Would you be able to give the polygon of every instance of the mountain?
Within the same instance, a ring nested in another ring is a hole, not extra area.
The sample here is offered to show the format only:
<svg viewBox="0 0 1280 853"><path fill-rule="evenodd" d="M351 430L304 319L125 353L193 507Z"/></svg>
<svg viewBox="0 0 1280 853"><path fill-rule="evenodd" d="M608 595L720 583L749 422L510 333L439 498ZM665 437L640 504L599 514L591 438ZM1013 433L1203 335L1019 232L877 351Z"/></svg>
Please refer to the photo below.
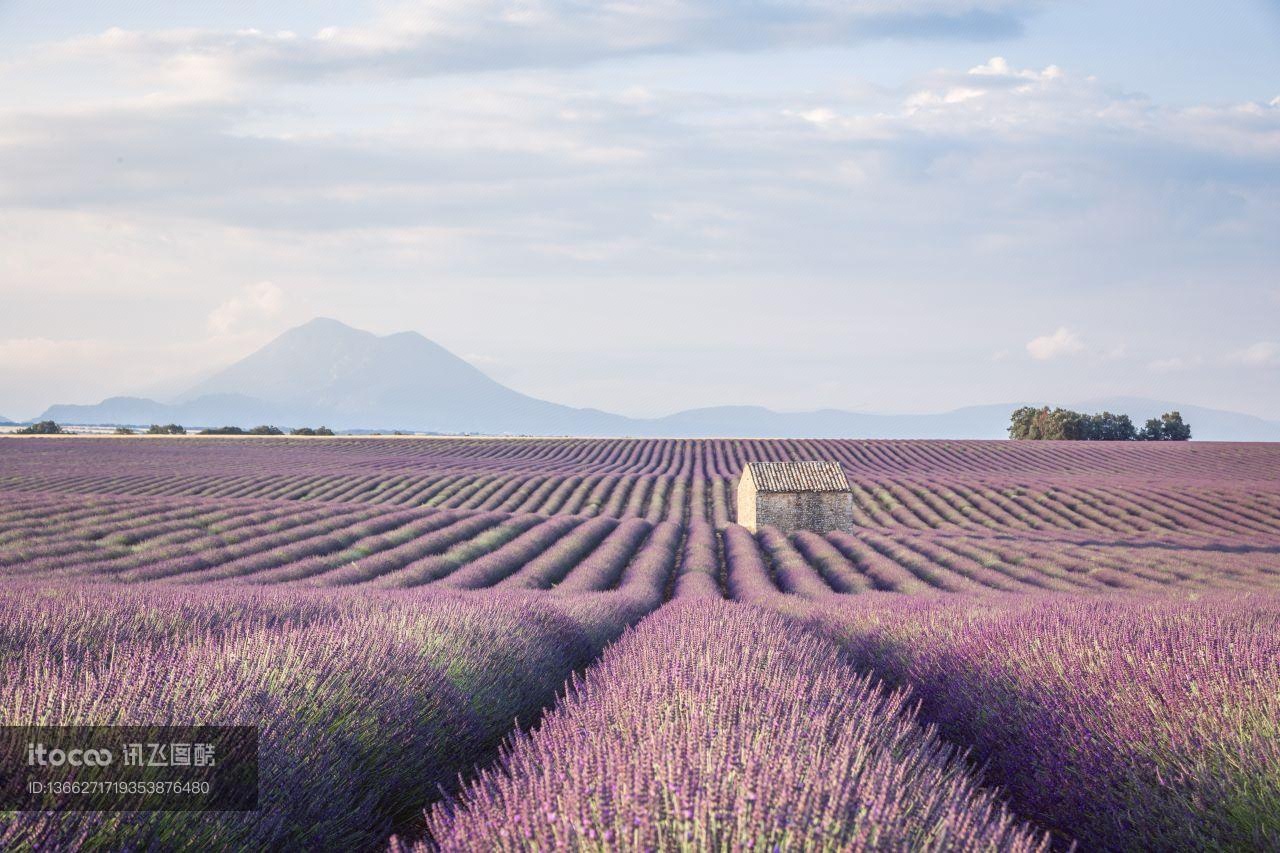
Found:
<svg viewBox="0 0 1280 853"><path fill-rule="evenodd" d="M141 425L174 423L205 426L234 424L253 425L273 422L286 411L282 408L240 394L216 394L204 396L181 404L166 404L139 397L111 397L95 405L55 405L40 416L39 420L54 420L61 424L130 425L137 426Z"/></svg>
<svg viewBox="0 0 1280 853"><path fill-rule="evenodd" d="M171 404L140 397L113 397L95 405L55 405L40 417L70 424L122 424L179 423L189 427L270 424L282 426L323 425L346 430L408 430L453 433L671 437L709 437L1004 438L1010 413L1022 403L975 406L939 414L881 415L829 409L788 414L750 405L693 409L654 419L634 419L593 409L579 409L530 397L506 387L427 338L411 331L381 337L329 319L317 319L285 333L237 363L196 383ZM1110 410L1130 414L1136 423L1176 408L1182 412L1197 439L1280 441L1280 424L1241 414L1137 398L1110 398L1074 404L1072 408L1088 411Z"/></svg>
<svg viewBox="0 0 1280 853"><path fill-rule="evenodd" d="M14 422L8 419L1 415L0 416L0 425L12 425Z"/></svg>
<svg viewBox="0 0 1280 853"><path fill-rule="evenodd" d="M758 407L727 407L696 409L646 422L644 435L665 436L807 437L818 438L844 437L918 439L1006 439L1011 411L1024 405L1041 405L1045 403L1014 402L969 407L938 414L881 415L828 410L800 413L781 413ZM1280 424L1245 414L1141 398L1107 398L1068 404L1067 408L1089 412L1111 411L1128 414L1139 427L1149 418L1177 409L1192 427L1194 438L1201 440L1234 441L1280 441Z"/></svg>
<svg viewBox="0 0 1280 853"><path fill-rule="evenodd" d="M1139 428L1148 418L1158 417L1163 413L1177 410L1192 427L1193 438L1207 440L1256 441L1280 441L1280 423L1245 414L1171 402L1132 397L1108 397L1083 402L1073 407L1078 410L1094 412L1105 411L1128 414Z"/></svg>
<svg viewBox="0 0 1280 853"><path fill-rule="evenodd" d="M500 434L627 434L629 421L623 417L589 409L578 409L532 398L501 385L465 361L415 332L379 336L328 319L317 319L285 333L242 360L193 386L170 405L143 398L112 398L94 406L53 406L40 417L64 423L136 423L175 422L190 426L275 424L292 426L324 424L336 429L411 429L449 433L472 432Z"/></svg>

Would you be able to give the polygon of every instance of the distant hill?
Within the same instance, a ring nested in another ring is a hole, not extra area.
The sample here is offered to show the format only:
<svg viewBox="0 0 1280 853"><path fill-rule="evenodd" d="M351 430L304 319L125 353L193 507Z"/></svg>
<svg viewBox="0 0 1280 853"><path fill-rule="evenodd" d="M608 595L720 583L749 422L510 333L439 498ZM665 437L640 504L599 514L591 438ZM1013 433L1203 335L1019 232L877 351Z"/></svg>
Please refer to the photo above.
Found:
<svg viewBox="0 0 1280 853"><path fill-rule="evenodd" d="M0 425L12 425L14 422L8 419L3 416L0 416Z"/></svg>
<svg viewBox="0 0 1280 853"><path fill-rule="evenodd" d="M273 422L286 412L283 408L238 394L212 394L179 404L167 404L140 397L112 397L93 405L60 404L51 407L40 416L39 420L54 420L61 424L102 425L141 425L174 423L203 426L226 425L254 425Z"/></svg>
<svg viewBox="0 0 1280 853"><path fill-rule="evenodd" d="M113 397L94 405L54 405L39 417L67 424L145 424L175 422L191 427L272 423L283 427L322 424L345 430L408 430L453 433L670 437L1005 438L1010 412L1021 403L974 406L940 414L882 415L833 410L785 413L749 405L693 409L654 419L636 419L597 410L575 408L537 399L504 386L434 342L412 331L380 337L329 319L317 319L285 333L237 363L197 383L170 404L139 397ZM1136 422L1178 408L1191 424L1196 439L1280 441L1280 424L1241 414L1136 398L1118 398L1071 404L1073 408L1090 411L1106 409L1131 415Z"/></svg>
<svg viewBox="0 0 1280 853"><path fill-rule="evenodd" d="M1280 441L1280 423L1245 414L1171 402L1132 397L1107 397L1081 402L1071 407L1081 411L1096 412L1106 411L1128 414L1139 428L1148 418L1159 417L1162 413L1177 410L1191 426L1193 439L1243 441Z"/></svg>
<svg viewBox="0 0 1280 853"><path fill-rule="evenodd" d="M758 407L727 407L696 409L645 422L645 435L670 436L805 437L837 437L927 439L1006 439L1011 411L1023 405L1045 405L1041 403L1013 402L969 407L938 414L881 415L828 410L800 413L781 413ZM1091 412L1110 411L1129 414L1138 425L1165 412L1179 410L1193 429L1193 437L1202 440L1241 441L1280 441L1280 424L1244 414L1139 398L1109 398L1065 405L1076 410Z"/></svg>
<svg viewBox="0 0 1280 853"><path fill-rule="evenodd" d="M288 331L251 355L192 387L174 403L166 404L143 398L111 398L95 406L53 406L40 417L64 423L113 423L140 424L169 421L200 426L232 424L327 425L336 429L406 429L456 433L465 432L529 434L626 434L629 419L595 410L574 408L532 398L499 384L468 363L423 336L410 332L379 336L327 319L318 319Z"/></svg>

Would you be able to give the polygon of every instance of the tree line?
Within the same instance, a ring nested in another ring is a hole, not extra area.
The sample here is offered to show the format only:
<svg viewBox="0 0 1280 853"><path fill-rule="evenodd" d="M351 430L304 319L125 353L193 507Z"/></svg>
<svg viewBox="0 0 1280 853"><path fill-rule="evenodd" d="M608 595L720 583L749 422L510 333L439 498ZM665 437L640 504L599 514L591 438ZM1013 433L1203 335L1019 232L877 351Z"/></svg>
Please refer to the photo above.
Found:
<svg viewBox="0 0 1280 853"><path fill-rule="evenodd" d="M62 434L66 431L58 424L51 420L37 422L25 427L20 428L15 431L17 434L30 435L41 435Z"/></svg>
<svg viewBox="0 0 1280 853"><path fill-rule="evenodd" d="M246 429L236 426L217 427L200 430L198 435L285 435L284 431L276 426L268 425L261 425ZM41 435L66 434L67 430L52 420L47 420L18 429L16 434ZM171 423L165 425L151 424L145 432L149 435L187 435L187 429L181 425ZM290 430L289 434L297 436L335 436L334 431L324 425L316 428L302 427ZM117 435L136 435L137 431L125 426L118 426L113 433Z"/></svg>
<svg viewBox="0 0 1280 853"><path fill-rule="evenodd" d="M283 430L273 425L260 425L247 429L235 426L228 426L204 429L200 431L199 435L226 435L279 436L285 434ZM302 427L291 429L289 434L296 436L333 436L334 432L326 426L321 426L316 428Z"/></svg>
<svg viewBox="0 0 1280 853"><path fill-rule="evenodd" d="M1188 441L1191 437L1191 426L1183 421L1180 412L1174 411L1149 419L1141 429L1137 428L1128 415L1118 415L1108 412L1088 414L1061 408L1051 409L1047 406L1040 408L1027 406L1013 412L1008 430L1010 438L1016 440L1136 441Z"/></svg>

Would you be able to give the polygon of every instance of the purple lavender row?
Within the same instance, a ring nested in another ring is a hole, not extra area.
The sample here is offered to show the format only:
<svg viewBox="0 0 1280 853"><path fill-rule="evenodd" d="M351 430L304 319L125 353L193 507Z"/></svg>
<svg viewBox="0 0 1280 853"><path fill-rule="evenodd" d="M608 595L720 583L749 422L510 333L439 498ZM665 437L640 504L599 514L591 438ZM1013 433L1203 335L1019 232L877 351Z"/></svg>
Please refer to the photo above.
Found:
<svg viewBox="0 0 1280 853"><path fill-rule="evenodd" d="M652 531L652 527L644 519L630 518L619 523L591 554L571 569L563 581L553 588L560 593L573 593L606 590L613 588L621 577L628 564Z"/></svg>
<svg viewBox="0 0 1280 853"><path fill-rule="evenodd" d="M432 531L322 573L307 578L302 584L308 586L342 586L364 583L413 566L468 540L499 523L501 516L487 513L461 516L449 509L436 512L443 524Z"/></svg>
<svg viewBox="0 0 1280 853"><path fill-rule="evenodd" d="M895 684L910 685L923 702L921 717L938 725L950 741L970 746L992 780L1003 786L1017 811L1092 849L1259 850L1280 848L1280 629L1280 595L1218 595L1183 600L1167 597L1007 596L995 599L865 596L810 605L810 623L838 639L851 658Z"/></svg>
<svg viewBox="0 0 1280 853"><path fill-rule="evenodd" d="M51 442L0 440L0 468L16 472L0 480L0 487L13 491L60 491L102 494L197 495L276 500L388 502L540 514L577 513L679 520L697 487L710 485L710 501L693 499L694 518L706 514L719 527L732 521L733 478L750 459L829 458L840 462L853 479L858 525L926 529L1008 526L1031 530L1084 530L1106 535L1143 532L1170 535L1182 530L1273 537L1280 533L1274 451L1265 444L1234 452L1211 444L1181 447L1034 447L956 442L931 444L843 441L582 442L570 447L548 440L464 446L446 441L290 445L268 441L171 443L62 440Z"/></svg>
<svg viewBox="0 0 1280 853"><path fill-rule="evenodd" d="M942 591L993 593L1019 591L1134 591L1255 589L1280 587L1280 541L1249 535L1230 539L1185 535L1142 540L1081 538L1081 534L1021 534L1017 537L932 531L833 533L824 538L803 531L787 537L766 529L756 538L770 582L781 591L808 597L873 588L908 593ZM0 548L0 570L7 576L99 576L131 581L167 578L184 582L218 579L329 584L360 582L402 570L417 560L426 580L442 578L455 568L485 555L495 543L466 546L461 535L436 548L428 535L455 511L408 510L388 511L361 505L253 504L246 514L224 518L228 507L122 529L100 539L103 527L96 519L64 528L62 538L42 536ZM543 553L526 550L527 561L508 562L504 571L488 573L505 585L539 588L586 575L595 589L617 579L628 555L607 558L611 545L592 561L592 556L616 521L596 518ZM694 516L687 522L684 563L714 577L719 573L715 533ZM473 537L498 524L501 514L478 514L494 521L469 525ZM616 540L631 540L645 522L634 518ZM606 575L597 578L590 564L607 561ZM679 582L713 591L706 578ZM440 552L455 545L459 549L445 559Z"/></svg>
<svg viewBox="0 0 1280 853"><path fill-rule="evenodd" d="M453 439L409 441L333 439L302 444L287 441L196 439L177 441L26 439L1 438L0 453L15 460L4 467L0 485L22 483L34 468L82 486L101 480L144 482L163 474L153 484L160 489L173 478L174 459L191 459L183 477L194 482L203 476L260 478L267 473L288 473L299 477L391 471L399 475L460 472L490 474L528 471L572 475L611 473L623 475L677 475L697 465L710 477L735 476L747 461L828 458L839 462L849 471L919 476L992 474L1010 476L1031 473L1104 475L1114 479L1148 480L1166 476L1262 480L1275 479L1258 467L1280 464L1280 451L1265 446L1244 451L1230 445L1198 442L1177 447L1090 443L1057 444L832 440L614 440L554 439L517 441Z"/></svg>
<svg viewBox="0 0 1280 853"><path fill-rule="evenodd" d="M294 528L307 524L334 527L368 512L360 509L320 512L299 507L293 513L281 518L268 515L243 528L233 531L224 539L216 534L213 541L198 538L134 551L117 547L97 548L91 552L72 551L45 557L17 566L29 574L36 572L53 576L74 575L99 575L130 580L148 579L195 568L206 568L221 562L277 545L285 544L300 535ZM71 538L77 539L77 531L71 530Z"/></svg>
<svg viewBox="0 0 1280 853"><path fill-rule="evenodd" d="M482 596L421 591L376 594L291 588L106 586L89 589L45 583L0 586L0 724L245 724L259 727L260 810L248 813L162 813L29 812L0 815L0 849L285 849L372 849L403 828L475 761L489 761L515 721L530 724L574 670L584 666L629 623L645 614L642 599L619 592L578 598L490 592Z"/></svg>
<svg viewBox="0 0 1280 853"><path fill-rule="evenodd" d="M203 524L201 519L181 519L146 526L152 538L137 535L137 529L126 528L110 536L88 539L92 534L78 527L65 531L70 543L78 543L80 547L68 549L44 545L29 549L31 558L22 568L25 572L90 574L107 575L143 571L147 566L183 555L229 547L264 534L273 533L328 517L340 519L351 514L342 512L324 512L294 508L289 512L277 507L254 511L251 505L234 520L210 516Z"/></svg>
<svg viewBox="0 0 1280 853"><path fill-rule="evenodd" d="M572 533L532 559L497 585L504 587L530 589L547 589L563 580L568 573L589 554L619 525L613 518L590 518Z"/></svg>
<svg viewBox="0 0 1280 853"><path fill-rule="evenodd" d="M750 849L1043 850L1044 838L1015 820L991 793L979 787L955 752L915 722L906 693L887 693L841 661L839 649L776 614L726 602L670 603L614 644L531 735L517 734L499 764L483 772L456 800L438 805L427 816L431 836L441 849L478 851L549 849L709 850ZM397 851L414 845L393 839Z"/></svg>
<svg viewBox="0 0 1280 853"><path fill-rule="evenodd" d="M376 516L373 510L350 513L329 513L303 525L267 532L263 535L226 548L185 553L161 562L154 562L117 574L121 580L131 581L164 579L182 583L209 581L271 568L315 553L331 543L333 535Z"/></svg>
<svg viewBox="0 0 1280 853"><path fill-rule="evenodd" d="M718 542L714 528L705 521L695 518L687 527L680 565L680 572L672 592L675 598L723 598L719 581L720 573L720 557L718 551Z"/></svg>
<svg viewBox="0 0 1280 853"><path fill-rule="evenodd" d="M575 529L582 523L581 519L569 516L549 518L496 550L478 558L439 581L438 585L445 588L476 589L493 586L545 552L556 543L572 536Z"/></svg>
<svg viewBox="0 0 1280 853"><path fill-rule="evenodd" d="M425 584L444 578L464 565L501 547L546 520L543 516L523 515L506 518L479 533L474 537L458 543L442 553L425 557L372 581L373 585L380 588L407 588Z"/></svg>
<svg viewBox="0 0 1280 853"><path fill-rule="evenodd" d="M232 582L243 580L255 584L289 583L306 580L347 567L360 560L393 550L399 546L445 527L453 520L450 515L440 512L425 516L419 511L399 511L376 517L346 530L333 539L334 547L299 560L294 560L274 568L244 576L228 578Z"/></svg>

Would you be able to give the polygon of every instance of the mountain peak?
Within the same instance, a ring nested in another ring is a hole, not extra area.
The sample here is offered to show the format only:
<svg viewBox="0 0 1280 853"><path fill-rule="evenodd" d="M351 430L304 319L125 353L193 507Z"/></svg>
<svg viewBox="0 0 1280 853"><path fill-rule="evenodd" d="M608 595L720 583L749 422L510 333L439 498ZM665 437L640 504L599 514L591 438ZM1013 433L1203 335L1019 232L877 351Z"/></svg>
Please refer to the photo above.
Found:
<svg viewBox="0 0 1280 853"><path fill-rule="evenodd" d="M372 333L358 329L335 319L324 317L317 317L298 326L289 329L278 336L275 340L298 336L336 335L345 336L378 337Z"/></svg>
<svg viewBox="0 0 1280 853"><path fill-rule="evenodd" d="M792 437L1003 438L1014 403L972 407L936 415L892 415L833 411L781 413L751 404L688 410L659 419L638 420L591 409L578 409L532 398L498 383L467 362L417 332L408 331L380 336L327 317L318 317L285 332L247 357L194 386L172 406L135 398L113 398L94 406L53 406L41 418L76 424L138 424L174 422L192 426L276 424L281 426L324 425L339 429L411 429L450 433L581 435ZM1280 424L1232 413L1131 398L1107 398L1087 408L1108 407L1141 419L1178 407L1189 420L1197 439L1268 440L1280 439Z"/></svg>
<svg viewBox="0 0 1280 853"><path fill-rule="evenodd" d="M310 327L317 328L331 327L344 329L353 331L357 331L355 328L336 319L328 317L318 316L297 327L298 329Z"/></svg>
<svg viewBox="0 0 1280 853"><path fill-rule="evenodd" d="M388 426L454 432L569 432L577 410L528 397L498 383L475 367L419 333L408 331L380 336L322 316L288 330L247 357L191 388L181 399L190 403L222 394L234 394L262 402L264 410L276 412L290 424L324 423L336 427ZM601 414L595 419L626 420Z"/></svg>
<svg viewBox="0 0 1280 853"><path fill-rule="evenodd" d="M264 350L273 346L293 345L302 340L310 345L340 345L375 346L377 341L406 345L428 346L443 353L449 353L443 347L416 331L408 330L381 335L349 325L338 320L326 317L317 317L302 324L289 329L279 335L265 346Z"/></svg>

